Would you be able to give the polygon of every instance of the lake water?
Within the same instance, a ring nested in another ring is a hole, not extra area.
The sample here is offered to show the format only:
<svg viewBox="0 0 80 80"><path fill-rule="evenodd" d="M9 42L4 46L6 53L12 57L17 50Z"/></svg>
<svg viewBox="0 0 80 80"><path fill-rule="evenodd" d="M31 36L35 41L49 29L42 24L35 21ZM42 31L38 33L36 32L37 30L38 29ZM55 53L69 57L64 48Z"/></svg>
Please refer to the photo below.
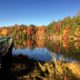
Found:
<svg viewBox="0 0 80 80"><path fill-rule="evenodd" d="M56 41L52 40L46 40L42 39L38 40L40 39L33 41L35 40L27 40L26 42L24 41L20 44L19 44L15 42L15 48L13 50L13 55L17 55L21 54L30 57L28 58L34 60L38 61L36 60L41 61L48 61L52 60L52 56L51 58L52 55L54 60L54 58L57 60L61 60L69 62L67 61L71 62L72 61L80 61L80 41L79 40L77 41L70 41L66 40L65 42L65 40L61 40L60 42L60 40Z"/></svg>

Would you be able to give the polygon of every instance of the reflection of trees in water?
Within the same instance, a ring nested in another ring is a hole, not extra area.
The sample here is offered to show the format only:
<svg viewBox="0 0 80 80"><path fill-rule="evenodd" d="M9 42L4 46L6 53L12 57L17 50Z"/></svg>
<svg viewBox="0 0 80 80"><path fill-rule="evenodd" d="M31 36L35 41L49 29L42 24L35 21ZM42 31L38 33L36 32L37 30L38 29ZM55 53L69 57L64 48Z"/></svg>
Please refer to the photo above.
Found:
<svg viewBox="0 0 80 80"><path fill-rule="evenodd" d="M68 40L57 41L55 43L54 40L51 40L46 42L46 46L49 50L53 52L58 53L60 52L65 58L71 58L76 60L80 60L80 42L79 41L75 42L73 42L75 41L71 42Z"/></svg>
<svg viewBox="0 0 80 80"><path fill-rule="evenodd" d="M67 50L71 48L72 46L72 48L75 47L75 49L80 49L80 41L76 41L70 42L70 40L62 40L62 46Z"/></svg>
<svg viewBox="0 0 80 80"><path fill-rule="evenodd" d="M80 41L75 41L74 44L75 48L80 50Z"/></svg>
<svg viewBox="0 0 80 80"><path fill-rule="evenodd" d="M33 40L30 39L26 40L19 42L19 40L15 40L14 43L14 47L19 48L30 48L28 49L32 48L36 48L35 47L41 48L45 47L45 39L37 39Z"/></svg>
<svg viewBox="0 0 80 80"><path fill-rule="evenodd" d="M64 44L62 44L65 49L69 49L70 47L70 43L68 39L67 40L63 40L62 43Z"/></svg>
<svg viewBox="0 0 80 80"><path fill-rule="evenodd" d="M29 39L24 40L20 39L21 40L18 39L16 40L14 40L14 46L17 48L24 48L29 47L27 48L34 47L49 47L47 48L51 49L49 48L53 46L54 51L55 50L59 49L60 51L60 43L63 43L61 45L66 49L70 49L71 45L71 43L69 39L63 39L62 41L58 40L56 42L53 38L53 40L39 39L33 39L35 40ZM76 47L74 48L79 49L80 47L80 41L73 41L73 43L72 44Z"/></svg>
<svg viewBox="0 0 80 80"><path fill-rule="evenodd" d="M59 51L60 53L60 42L57 42L53 44L54 52L58 53Z"/></svg>
<svg viewBox="0 0 80 80"><path fill-rule="evenodd" d="M41 48L45 47L45 40L43 39L37 39L36 41L35 39L36 45L35 47Z"/></svg>
<svg viewBox="0 0 80 80"><path fill-rule="evenodd" d="M80 50L78 45L75 45L76 43L79 43L79 42L74 42L74 41L73 42L64 42L64 44L66 44L67 45L67 48L62 45L61 45L61 52L63 56L68 57L68 58L71 58L76 60L80 60ZM63 42L62 43L63 43ZM67 44L68 43L68 44Z"/></svg>
<svg viewBox="0 0 80 80"><path fill-rule="evenodd" d="M60 52L60 41L56 41L56 42L53 40L48 41L47 39L46 43L46 47L53 52L57 53Z"/></svg>

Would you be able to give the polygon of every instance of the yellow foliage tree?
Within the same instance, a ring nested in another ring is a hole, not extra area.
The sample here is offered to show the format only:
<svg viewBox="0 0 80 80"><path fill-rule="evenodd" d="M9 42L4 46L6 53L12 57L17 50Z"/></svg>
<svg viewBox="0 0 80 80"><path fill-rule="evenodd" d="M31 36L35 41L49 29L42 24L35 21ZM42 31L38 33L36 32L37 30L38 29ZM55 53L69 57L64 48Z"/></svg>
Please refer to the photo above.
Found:
<svg viewBox="0 0 80 80"><path fill-rule="evenodd" d="M8 31L6 28L2 29L1 34L1 35L6 36L8 33Z"/></svg>

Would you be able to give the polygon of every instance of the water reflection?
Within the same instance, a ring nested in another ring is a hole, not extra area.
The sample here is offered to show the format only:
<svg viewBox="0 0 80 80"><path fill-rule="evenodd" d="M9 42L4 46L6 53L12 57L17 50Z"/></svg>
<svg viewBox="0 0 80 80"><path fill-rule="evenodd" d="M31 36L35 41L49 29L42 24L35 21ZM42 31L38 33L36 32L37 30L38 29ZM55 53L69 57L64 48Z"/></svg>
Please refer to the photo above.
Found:
<svg viewBox="0 0 80 80"><path fill-rule="evenodd" d="M80 50L80 41L75 41L74 43L74 47L79 50Z"/></svg>
<svg viewBox="0 0 80 80"><path fill-rule="evenodd" d="M53 40L43 39L37 39L33 40L29 39L25 41L24 41L20 44L16 43L17 41L14 42L14 47L22 49L23 47L23 49L26 48L31 49L42 48L42 49L46 48L52 53L49 53L55 56L56 56L56 60L58 57L58 60L73 61L71 60L75 61L73 60L78 61L80 61L80 41L79 40L77 41L70 41L69 39L65 40L67 39L61 40L56 40L58 41ZM38 50L38 52L36 50L37 54L40 50Z"/></svg>
<svg viewBox="0 0 80 80"><path fill-rule="evenodd" d="M16 49L18 50L14 49L13 48L12 55L14 56L23 55L27 57L29 59L35 61L44 61L42 62L46 61L50 61L52 58L52 56L48 50L49 49L43 48L36 48L32 50L26 49Z"/></svg>

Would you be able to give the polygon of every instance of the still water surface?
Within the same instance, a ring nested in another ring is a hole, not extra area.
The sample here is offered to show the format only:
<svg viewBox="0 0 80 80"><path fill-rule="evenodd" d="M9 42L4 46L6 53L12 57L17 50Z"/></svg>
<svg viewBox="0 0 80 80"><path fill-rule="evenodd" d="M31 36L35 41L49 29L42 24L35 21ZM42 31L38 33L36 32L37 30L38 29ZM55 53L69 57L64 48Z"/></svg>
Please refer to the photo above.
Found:
<svg viewBox="0 0 80 80"><path fill-rule="evenodd" d="M80 41L67 41L63 40L61 41L47 40L42 39L34 41L32 40L27 40L27 42L24 41L23 43L19 44L16 45L16 42L14 48L13 49L13 53L12 54L17 56L18 55L22 54L23 55L28 56L28 58L36 61L49 61L53 60L51 59L56 60L54 59L59 60L68 61L66 62L70 61L68 62L74 61L78 61L79 63L80 59Z"/></svg>

